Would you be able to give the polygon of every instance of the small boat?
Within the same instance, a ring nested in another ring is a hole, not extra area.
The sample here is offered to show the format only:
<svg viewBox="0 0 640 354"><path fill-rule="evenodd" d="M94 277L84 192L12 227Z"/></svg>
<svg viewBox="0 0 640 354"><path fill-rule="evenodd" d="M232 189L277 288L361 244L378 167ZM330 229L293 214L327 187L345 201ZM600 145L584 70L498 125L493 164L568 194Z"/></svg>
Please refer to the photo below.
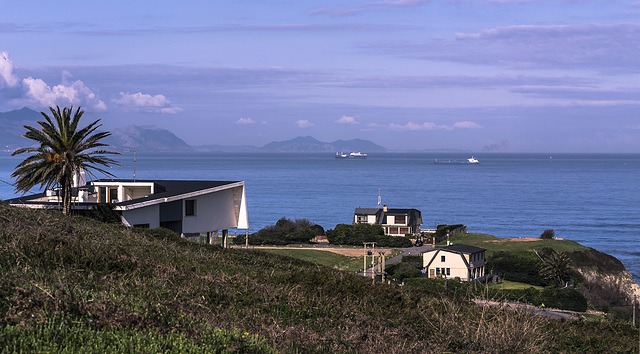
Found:
<svg viewBox="0 0 640 354"><path fill-rule="evenodd" d="M356 152L352 152L348 154L343 152L336 152L335 158L338 159L364 159L368 158L366 153Z"/></svg>
<svg viewBox="0 0 640 354"><path fill-rule="evenodd" d="M367 158L367 154L366 153L356 152L352 152L349 154L349 158L352 159L365 159Z"/></svg>
<svg viewBox="0 0 640 354"><path fill-rule="evenodd" d="M456 165L471 164L478 164L480 163L478 159L473 156L465 160L439 160L436 158L434 162L436 164L452 164Z"/></svg>

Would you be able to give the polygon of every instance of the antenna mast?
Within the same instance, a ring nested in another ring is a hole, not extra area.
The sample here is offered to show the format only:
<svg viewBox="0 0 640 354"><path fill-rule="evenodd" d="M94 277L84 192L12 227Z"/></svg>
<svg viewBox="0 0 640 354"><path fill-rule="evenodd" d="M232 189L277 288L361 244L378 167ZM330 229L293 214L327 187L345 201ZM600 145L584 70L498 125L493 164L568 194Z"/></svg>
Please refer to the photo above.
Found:
<svg viewBox="0 0 640 354"><path fill-rule="evenodd" d="M378 188L378 197L377 208L380 209L381 207L381 188Z"/></svg>

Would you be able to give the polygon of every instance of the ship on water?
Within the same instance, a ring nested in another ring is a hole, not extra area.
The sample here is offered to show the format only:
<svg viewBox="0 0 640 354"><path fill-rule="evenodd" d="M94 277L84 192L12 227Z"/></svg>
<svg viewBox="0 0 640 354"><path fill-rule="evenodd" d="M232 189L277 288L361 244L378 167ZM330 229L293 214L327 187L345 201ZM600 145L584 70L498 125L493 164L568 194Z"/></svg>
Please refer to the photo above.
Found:
<svg viewBox="0 0 640 354"><path fill-rule="evenodd" d="M358 152L352 152L348 154L344 152L336 152L335 158L338 159L364 159L368 158L366 153Z"/></svg>
<svg viewBox="0 0 640 354"><path fill-rule="evenodd" d="M473 156L471 156L471 157L465 160L439 160L437 157L434 162L436 164L478 164L480 163L478 159Z"/></svg>

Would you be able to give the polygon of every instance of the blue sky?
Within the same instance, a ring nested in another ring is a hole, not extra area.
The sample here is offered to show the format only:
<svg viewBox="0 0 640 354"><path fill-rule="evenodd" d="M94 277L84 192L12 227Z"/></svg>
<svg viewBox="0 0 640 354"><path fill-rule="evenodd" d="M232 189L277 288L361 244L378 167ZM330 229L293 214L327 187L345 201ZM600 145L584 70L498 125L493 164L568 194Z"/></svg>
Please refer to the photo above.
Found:
<svg viewBox="0 0 640 354"><path fill-rule="evenodd" d="M323 141L364 138L394 150L450 149L505 152L640 152L640 1L542 0L475 0L297 1L120 1L100 2L60 0L18 2L2 6L0 18L0 112L26 107L42 111L51 105L82 105L90 118L101 118L107 129L131 125L154 125L170 130L190 144L259 145L307 134Z"/></svg>

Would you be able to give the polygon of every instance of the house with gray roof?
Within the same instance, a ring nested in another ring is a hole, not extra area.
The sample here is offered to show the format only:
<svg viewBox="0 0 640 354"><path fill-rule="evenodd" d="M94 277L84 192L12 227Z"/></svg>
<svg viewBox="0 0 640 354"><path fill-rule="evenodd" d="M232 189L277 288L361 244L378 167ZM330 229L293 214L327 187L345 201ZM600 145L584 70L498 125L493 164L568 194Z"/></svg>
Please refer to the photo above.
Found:
<svg viewBox="0 0 640 354"><path fill-rule="evenodd" d="M433 249L423 253L423 268L429 278L435 278L439 277L448 278L458 278L469 281L479 278L485 275L485 249L473 246L461 244L454 244L443 247Z"/></svg>
<svg viewBox="0 0 640 354"><path fill-rule="evenodd" d="M248 221L244 181L164 180L122 180L102 179L86 182L82 171L75 179L72 194L72 210L80 214L85 213L100 203L110 203L121 217L122 223L128 226L149 228L164 227L184 236L192 236L206 233L210 242L217 243L217 235L221 230L225 245L229 229L248 229ZM37 194L6 200L12 206L43 209L59 209L61 204L59 190L53 189Z"/></svg>
<svg viewBox="0 0 640 354"><path fill-rule="evenodd" d="M384 204L383 208L356 208L354 213L353 224L365 223L372 224L377 224L383 227L385 235L396 236L404 236L407 234L415 235L420 234L420 229L422 222L421 212L416 209L393 209Z"/></svg>

